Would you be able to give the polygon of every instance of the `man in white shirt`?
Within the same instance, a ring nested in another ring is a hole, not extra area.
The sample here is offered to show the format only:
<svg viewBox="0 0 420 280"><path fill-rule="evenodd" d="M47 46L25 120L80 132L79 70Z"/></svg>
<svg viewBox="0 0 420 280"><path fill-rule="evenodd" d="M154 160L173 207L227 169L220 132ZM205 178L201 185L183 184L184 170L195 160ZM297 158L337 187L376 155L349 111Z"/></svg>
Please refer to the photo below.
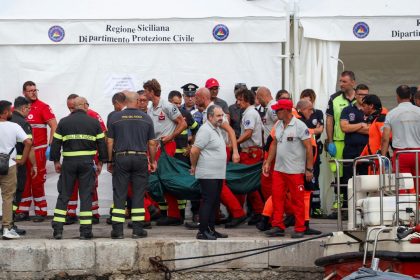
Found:
<svg viewBox="0 0 420 280"><path fill-rule="evenodd" d="M386 116L383 129L381 148L381 154L386 157L389 147L391 133L392 131L392 146L394 151L393 156L393 165L395 171L396 152L406 150L420 150L420 107L413 105L410 101L411 94L410 89L407 85L401 85L396 89L398 106L390 111ZM410 173L414 176L416 175L416 158L414 153L408 153L399 155L399 172L404 173ZM420 160L420 155L417 160Z"/></svg>
<svg viewBox="0 0 420 280"><path fill-rule="evenodd" d="M152 102L152 107L148 109L148 114L151 118L153 122L155 135L155 140L163 143L164 147L159 147L156 155L156 159L158 162L162 148L164 148L167 154L172 157L175 155L176 149L175 137L187 128L187 124L178 108L161 97L161 87L159 83L155 78L144 83L143 88L148 100ZM177 199L169 193L164 193L165 199L168 206L167 213L167 217L162 217L157 223L158 226L173 226L182 224L181 212L179 208Z"/></svg>
<svg viewBox="0 0 420 280"><path fill-rule="evenodd" d="M14 228L13 221L13 200L16 189L17 178L16 171L16 165L24 165L27 159L32 145L32 142L22 128L18 124L10 122L12 115L10 102L3 100L0 103L0 131L2 131L2 137L0 137L0 153L2 158L0 166L0 187L3 201L2 206L2 211L3 215L2 219L3 231L3 239L15 239L19 237ZM24 146L23 154L21 159L16 159L16 153L15 146L18 142L22 142Z"/></svg>
<svg viewBox="0 0 420 280"><path fill-rule="evenodd" d="M241 148L240 157L240 163L248 165L252 165L262 161L264 156L263 153L263 126L261 118L259 114L255 109L255 96L251 91L245 88L240 88L236 93L236 98L241 109L244 110L241 121L241 135L237 141ZM248 222L248 225L255 225L261 220L261 216L264 206L259 190L251 192L247 195L252 208L253 214L251 218ZM246 195L237 195L239 201L243 205L245 201Z"/></svg>

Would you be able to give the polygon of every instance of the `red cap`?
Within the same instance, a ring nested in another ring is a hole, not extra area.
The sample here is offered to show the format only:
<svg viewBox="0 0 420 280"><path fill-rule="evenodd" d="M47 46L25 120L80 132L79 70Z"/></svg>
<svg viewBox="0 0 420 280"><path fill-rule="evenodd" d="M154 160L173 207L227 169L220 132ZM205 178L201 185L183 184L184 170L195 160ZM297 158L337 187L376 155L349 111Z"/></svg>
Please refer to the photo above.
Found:
<svg viewBox="0 0 420 280"><path fill-rule="evenodd" d="M276 111L277 110L282 109L286 109L291 110L293 107L293 102L289 99L279 99L277 103L271 106L272 109Z"/></svg>
<svg viewBox="0 0 420 280"><path fill-rule="evenodd" d="M219 85L218 81L214 78L211 78L207 80L205 84L205 87L209 89L214 87L218 87Z"/></svg>

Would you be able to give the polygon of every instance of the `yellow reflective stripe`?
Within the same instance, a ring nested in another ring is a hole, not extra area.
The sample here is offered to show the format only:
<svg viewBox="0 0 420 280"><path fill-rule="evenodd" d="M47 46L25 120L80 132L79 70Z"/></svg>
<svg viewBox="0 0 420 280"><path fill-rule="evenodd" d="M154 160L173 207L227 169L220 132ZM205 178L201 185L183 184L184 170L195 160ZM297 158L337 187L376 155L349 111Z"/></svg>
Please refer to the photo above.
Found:
<svg viewBox="0 0 420 280"><path fill-rule="evenodd" d="M198 123L196 122L194 122L193 125L190 126L190 129L195 129L198 125Z"/></svg>
<svg viewBox="0 0 420 280"><path fill-rule="evenodd" d="M145 217L143 216L132 216L131 219L133 222L136 221L144 221L145 219Z"/></svg>
<svg viewBox="0 0 420 280"><path fill-rule="evenodd" d="M53 137L57 139L62 140L63 138L63 136L57 133L54 133Z"/></svg>
<svg viewBox="0 0 420 280"><path fill-rule="evenodd" d="M58 222L65 223L66 221L66 219L61 217L55 217L54 216L53 221Z"/></svg>
<svg viewBox="0 0 420 280"><path fill-rule="evenodd" d="M82 225L87 225L92 224L92 220L88 219L90 220L85 220L81 219L80 221L79 219L79 223Z"/></svg>
<svg viewBox="0 0 420 280"><path fill-rule="evenodd" d="M63 152L62 155L65 156L70 156L68 157L75 156L81 156L90 155L94 155L96 154L96 150L94 151L79 151L67 152Z"/></svg>
<svg viewBox="0 0 420 280"><path fill-rule="evenodd" d="M125 218L115 217L113 216L111 220L115 222L125 222Z"/></svg>
<svg viewBox="0 0 420 280"><path fill-rule="evenodd" d="M29 139L33 139L33 135L31 134L27 134L27 136Z"/></svg>
<svg viewBox="0 0 420 280"><path fill-rule="evenodd" d="M189 133L187 132L189 131L185 130L181 132L180 135L186 135Z"/></svg>
<svg viewBox="0 0 420 280"><path fill-rule="evenodd" d="M117 214L124 214L125 216L125 210L123 209L117 209L116 208L112 209L112 211L113 215L114 213Z"/></svg>
<svg viewBox="0 0 420 280"><path fill-rule="evenodd" d="M16 155L16 159L20 160L21 158L22 160L23 155Z"/></svg>
<svg viewBox="0 0 420 280"><path fill-rule="evenodd" d="M184 204L180 205L178 205L178 209L181 210L186 208L186 205Z"/></svg>
<svg viewBox="0 0 420 280"><path fill-rule="evenodd" d="M83 140L96 141L96 137L91 135L79 134L75 134L71 135L67 135L63 136L63 141L72 140Z"/></svg>
<svg viewBox="0 0 420 280"><path fill-rule="evenodd" d="M159 204L159 209L162 210L167 210L168 208L168 206L160 206Z"/></svg>
<svg viewBox="0 0 420 280"><path fill-rule="evenodd" d="M18 208L16 205L13 205L13 211L16 211Z"/></svg>
<svg viewBox="0 0 420 280"><path fill-rule="evenodd" d="M176 149L176 153L182 153L186 152L186 148L182 148L180 149Z"/></svg>
<svg viewBox="0 0 420 280"><path fill-rule="evenodd" d="M105 134L103 133L99 133L101 134L96 135L96 139L101 139L105 137Z"/></svg>
<svg viewBox="0 0 420 280"><path fill-rule="evenodd" d="M83 217L87 217L92 216L92 211L81 211L79 214L79 216Z"/></svg>
<svg viewBox="0 0 420 280"><path fill-rule="evenodd" d="M131 211L131 213L145 213L145 209L143 208L132 208Z"/></svg>
<svg viewBox="0 0 420 280"><path fill-rule="evenodd" d="M58 209L54 209L54 212L55 214L66 215L66 211L64 210Z"/></svg>
<svg viewBox="0 0 420 280"><path fill-rule="evenodd" d="M178 204L186 204L187 202L187 200L178 200L178 202L177 200Z"/></svg>

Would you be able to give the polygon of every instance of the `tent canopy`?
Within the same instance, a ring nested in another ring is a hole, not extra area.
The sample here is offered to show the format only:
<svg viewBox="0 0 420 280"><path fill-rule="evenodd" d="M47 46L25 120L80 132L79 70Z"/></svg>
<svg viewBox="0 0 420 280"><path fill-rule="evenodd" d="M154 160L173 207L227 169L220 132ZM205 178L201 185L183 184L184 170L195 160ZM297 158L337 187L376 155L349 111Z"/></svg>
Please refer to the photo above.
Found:
<svg viewBox="0 0 420 280"><path fill-rule="evenodd" d="M399 1L391 0L380 0L364 1L360 0L350 1L344 1L322 0L318 1L302 0L299 4L298 16L304 29L304 37L332 41L381 41L420 40L420 1L403 0Z"/></svg>
<svg viewBox="0 0 420 280"><path fill-rule="evenodd" d="M287 13L285 7L286 3L281 0L247 1L245 0L215 0L211 1L205 0L155 0L151 1L139 0L126 0L122 1L106 0L62 0L58 2L53 0L3 0L1 5L0 14L0 19L17 20L27 20L31 19L48 20L52 19L69 20L100 19L157 19L180 18L201 18L218 17L222 18L255 17L285 17Z"/></svg>

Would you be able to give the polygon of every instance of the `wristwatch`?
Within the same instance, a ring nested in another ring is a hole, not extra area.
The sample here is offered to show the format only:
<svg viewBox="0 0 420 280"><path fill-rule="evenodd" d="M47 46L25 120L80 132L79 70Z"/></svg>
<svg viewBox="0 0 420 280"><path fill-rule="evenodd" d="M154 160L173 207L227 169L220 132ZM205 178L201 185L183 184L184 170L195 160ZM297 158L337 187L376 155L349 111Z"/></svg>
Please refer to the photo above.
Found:
<svg viewBox="0 0 420 280"><path fill-rule="evenodd" d="M306 171L313 173L314 171L314 169L312 168L306 168Z"/></svg>

